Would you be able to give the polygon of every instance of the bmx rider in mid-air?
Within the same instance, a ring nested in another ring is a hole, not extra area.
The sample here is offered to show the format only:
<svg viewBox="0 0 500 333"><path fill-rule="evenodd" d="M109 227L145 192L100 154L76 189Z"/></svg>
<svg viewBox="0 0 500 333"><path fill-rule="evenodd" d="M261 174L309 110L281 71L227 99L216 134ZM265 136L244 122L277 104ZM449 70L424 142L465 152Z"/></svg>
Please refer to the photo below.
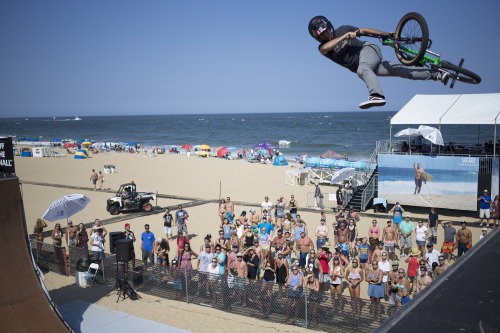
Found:
<svg viewBox="0 0 500 333"><path fill-rule="evenodd" d="M426 68L407 66L382 59L382 54L380 48L376 45L370 42L358 40L355 35L357 31L363 34L389 35L389 33L367 28L359 28L348 25L344 25L334 29L330 21L325 16L317 16L310 20L308 27L309 32L313 38L320 42L319 49L320 53L331 60L340 65L347 68L358 75L365 83L369 92L369 100L358 105L361 109L365 109L375 106L382 106L386 104L385 98L377 77L378 76L391 76L405 78L415 80L441 80L445 85L449 78L449 74Z"/></svg>

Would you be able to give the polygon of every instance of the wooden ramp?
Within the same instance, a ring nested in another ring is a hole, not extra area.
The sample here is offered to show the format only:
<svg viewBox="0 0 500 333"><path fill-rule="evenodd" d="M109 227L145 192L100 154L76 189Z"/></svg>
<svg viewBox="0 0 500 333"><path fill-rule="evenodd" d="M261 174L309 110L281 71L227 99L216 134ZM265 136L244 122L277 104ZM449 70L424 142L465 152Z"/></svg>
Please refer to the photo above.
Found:
<svg viewBox="0 0 500 333"><path fill-rule="evenodd" d="M0 178L0 251L1 255L0 292L0 331L5 332L67 332L72 330L57 313L46 294L41 282L36 273L30 252L23 206L18 177Z"/></svg>

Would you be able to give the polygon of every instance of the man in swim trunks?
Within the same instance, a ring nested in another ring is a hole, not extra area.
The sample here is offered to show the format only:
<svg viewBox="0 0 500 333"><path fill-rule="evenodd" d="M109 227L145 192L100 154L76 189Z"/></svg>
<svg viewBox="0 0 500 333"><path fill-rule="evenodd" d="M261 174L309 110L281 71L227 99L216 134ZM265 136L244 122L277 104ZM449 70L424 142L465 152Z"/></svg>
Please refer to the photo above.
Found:
<svg viewBox="0 0 500 333"><path fill-rule="evenodd" d="M316 228L315 235L317 238L317 249L320 249L328 240L327 236L329 231L328 227L324 218L321 218L320 223L320 225Z"/></svg>
<svg viewBox="0 0 500 333"><path fill-rule="evenodd" d="M428 267L424 266L420 268L420 273L421 273L417 278L416 290L416 294L418 294L420 292L433 281L432 280L431 275L427 274L427 268Z"/></svg>
<svg viewBox="0 0 500 333"><path fill-rule="evenodd" d="M395 247L397 244L397 230L392 226L392 222L389 218L387 221L387 225L384 229L382 235L382 242L383 240L385 246L385 250L389 253L390 253L391 259L393 262L395 259Z"/></svg>
<svg viewBox="0 0 500 333"><path fill-rule="evenodd" d="M415 229L413 224L410 220L410 216L406 214L405 221L401 222L399 232L399 241L400 247L401 257L405 257L405 247L407 247L409 251L412 247L412 234Z"/></svg>
<svg viewBox="0 0 500 333"><path fill-rule="evenodd" d="M250 225L251 223L251 229L254 234L258 234L258 230L257 226L260 222L260 215L255 212L257 211L253 208L252 208L248 211L251 213L249 219Z"/></svg>
<svg viewBox="0 0 500 333"><path fill-rule="evenodd" d="M73 225L72 220L68 221L68 226L66 231L65 232L66 236L66 240L68 247L68 248L72 248L76 247L77 239L77 227Z"/></svg>
<svg viewBox="0 0 500 333"><path fill-rule="evenodd" d="M388 300L389 306L395 306L396 304L397 287L396 286L398 275L399 264L397 261L393 261L392 264L392 270L388 272L387 288L386 293Z"/></svg>
<svg viewBox="0 0 500 333"><path fill-rule="evenodd" d="M306 263L306 258L309 253L310 249L314 249L314 245L311 239L307 236L306 235L304 231L303 230L300 234L301 237L297 240L298 249L300 253L299 262L299 266L302 270L305 267Z"/></svg>
<svg viewBox="0 0 500 333"><path fill-rule="evenodd" d="M457 233L455 229L452 225L452 221L442 221L441 224L443 228L444 232L444 240L443 245L441 249L441 253L446 257L448 257L448 263L451 263L451 258L453 255L455 248L455 241L456 235Z"/></svg>
<svg viewBox="0 0 500 333"><path fill-rule="evenodd" d="M98 190L96 188L96 184L98 179L98 175L95 170L96 169L92 169L92 170L91 174L90 179L92 182L94 187L94 191Z"/></svg>
<svg viewBox="0 0 500 333"><path fill-rule="evenodd" d="M347 244L349 236L349 232L347 228L346 227L346 223L344 223L343 221L338 223L339 228L338 229L334 238L335 238L335 245L342 244Z"/></svg>
<svg viewBox="0 0 500 333"><path fill-rule="evenodd" d="M439 264L434 270L434 278L435 278L442 274L445 270L449 268L449 266L445 264L445 257L442 255L438 257Z"/></svg>
<svg viewBox="0 0 500 333"><path fill-rule="evenodd" d="M234 203L230 201L230 197L228 196L226 199L226 217L227 217L229 222L232 223L234 222L234 216L235 218L234 211Z"/></svg>
<svg viewBox="0 0 500 333"><path fill-rule="evenodd" d="M277 253L279 245L280 246L284 246L286 242L286 238L284 237L283 236L283 230L281 229L279 229L277 233L277 237L274 238L271 245L275 250Z"/></svg>
<svg viewBox="0 0 500 333"><path fill-rule="evenodd" d="M458 231L456 235L458 248L458 257L459 257L463 254L467 253L468 251L472 246L472 235L471 231L467 228L467 224L464 220L461 224L462 229L458 230Z"/></svg>
<svg viewBox="0 0 500 333"><path fill-rule="evenodd" d="M234 283L235 290L236 296L238 300L242 300L243 302L242 306L246 306L245 284L245 280L248 274L247 265L243 260L242 261L243 257L242 253L236 253L236 261L233 261L230 267L233 272L235 272Z"/></svg>
<svg viewBox="0 0 500 333"><path fill-rule="evenodd" d="M387 252L384 248L384 242L380 241L377 248L373 251L372 258L372 262L375 261L380 262L382 259L383 255L389 256L388 255L388 250Z"/></svg>
<svg viewBox="0 0 500 333"><path fill-rule="evenodd" d="M415 173L415 189L414 194L419 194L421 189L422 183L422 181L426 182L425 173L424 169L421 167L421 163L416 164L416 162L414 162L414 165L413 165Z"/></svg>

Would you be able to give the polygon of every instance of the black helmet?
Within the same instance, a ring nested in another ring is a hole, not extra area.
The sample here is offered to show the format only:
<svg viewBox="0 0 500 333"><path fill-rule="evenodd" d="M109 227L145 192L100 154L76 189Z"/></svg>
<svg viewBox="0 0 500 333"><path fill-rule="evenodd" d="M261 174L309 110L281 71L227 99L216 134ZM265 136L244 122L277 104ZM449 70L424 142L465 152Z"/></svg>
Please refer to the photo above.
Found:
<svg viewBox="0 0 500 333"><path fill-rule="evenodd" d="M316 16L310 20L308 27L308 30L311 36L315 39L320 42L324 42L324 39L323 41L319 39L320 35L327 30L331 31L333 33L334 29L331 23L326 17L322 16Z"/></svg>

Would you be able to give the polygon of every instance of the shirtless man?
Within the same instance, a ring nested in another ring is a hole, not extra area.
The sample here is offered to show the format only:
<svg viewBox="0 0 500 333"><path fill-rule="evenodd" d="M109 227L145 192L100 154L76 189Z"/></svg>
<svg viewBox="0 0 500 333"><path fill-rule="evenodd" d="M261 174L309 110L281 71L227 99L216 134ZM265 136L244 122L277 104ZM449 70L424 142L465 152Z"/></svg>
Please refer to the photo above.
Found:
<svg viewBox="0 0 500 333"><path fill-rule="evenodd" d="M418 294L420 292L433 281L429 274L427 274L427 268L428 267L424 266L420 268L420 272L421 274L417 277L417 281L416 292Z"/></svg>
<svg viewBox="0 0 500 333"><path fill-rule="evenodd" d="M233 276L235 273L234 269L233 271L233 265L235 261L236 263L237 257L238 252L239 254L239 249L237 245L233 245L232 248L232 250L228 253L227 258L227 264L230 269L229 271L228 269L228 274L229 276Z"/></svg>
<svg viewBox="0 0 500 333"><path fill-rule="evenodd" d="M95 223L93 227L92 225L92 232L91 234L96 232L97 230L97 229L101 228L103 230L102 232L102 236L104 239L107 234L107 230L102 226L101 227L100 221L99 219L95 219Z"/></svg>
<svg viewBox="0 0 500 333"><path fill-rule="evenodd" d="M355 223L359 222L360 220L359 215L354 210L351 206L347 214L347 218L348 220L352 218L354 219Z"/></svg>
<svg viewBox="0 0 500 333"><path fill-rule="evenodd" d="M416 162L414 162L413 167L414 167L415 175L415 189L414 194L419 194L421 189L422 184L422 180L425 184L426 181L425 176L425 172L423 168L421 167L421 163L416 164Z"/></svg>
<svg viewBox="0 0 500 333"><path fill-rule="evenodd" d="M257 213L254 208L251 208L250 211L251 215L250 213L249 221L251 224L251 226L255 226L260 223L260 215L258 214Z"/></svg>
<svg viewBox="0 0 500 333"><path fill-rule="evenodd" d="M248 274L247 263L244 262L242 253L237 252L236 256L236 260L232 262L231 267L230 265L230 270L234 272L235 276L234 281L235 292L237 295L237 299L243 300L242 306L246 306L245 287L245 280Z"/></svg>
<svg viewBox="0 0 500 333"><path fill-rule="evenodd" d="M94 191L97 191L96 186L97 181L98 179L98 175L95 170L96 169L92 169L92 170L91 174L90 179L92 182L94 187Z"/></svg>
<svg viewBox="0 0 500 333"><path fill-rule="evenodd" d="M458 257L459 257L463 254L467 253L468 251L472 246L472 235L471 231L467 228L467 224L464 220L461 224L461 229L457 231L456 237L457 241L458 249Z"/></svg>
<svg viewBox="0 0 500 333"><path fill-rule="evenodd" d="M215 242L216 247L218 244L221 248L221 252L224 249L229 249L229 241L224 238L224 233L221 229L219 232L219 237Z"/></svg>
<svg viewBox="0 0 500 333"><path fill-rule="evenodd" d="M278 251L278 247L280 246L282 247L282 249L286 242L286 239L287 238L283 237L283 230L281 229L279 229L277 235L278 236L274 238L271 246L275 249L276 253Z"/></svg>
<svg viewBox="0 0 500 333"><path fill-rule="evenodd" d="M230 201L230 197L228 196L226 199L226 217L227 217L229 222L232 223L234 222L234 203Z"/></svg>
<svg viewBox="0 0 500 333"><path fill-rule="evenodd" d="M442 274L445 270L449 268L449 266L445 264L445 257L442 255L438 257L439 265L435 268L434 272L435 276L435 278Z"/></svg>
<svg viewBox="0 0 500 333"><path fill-rule="evenodd" d="M314 245L311 239L307 236L306 235L304 231L303 230L300 234L301 237L297 240L297 244L299 252L300 252L299 262L299 266L302 270L305 267L306 263L306 258L308 254L311 249L314 249Z"/></svg>
<svg viewBox="0 0 500 333"><path fill-rule="evenodd" d="M384 248L384 243L381 241L380 241L377 248L373 251L372 258L372 262L375 261L380 262L382 259L383 254L389 255L388 254L388 250L387 252Z"/></svg>
<svg viewBox="0 0 500 333"><path fill-rule="evenodd" d="M320 249L328 240L328 234L329 230L327 225L326 224L326 219L322 217L320 221L320 225L316 228L315 235L317 238L317 249Z"/></svg>
<svg viewBox="0 0 500 333"><path fill-rule="evenodd" d="M341 244L344 245L344 243L347 247L347 243L349 238L349 232L346 227L346 224L344 223L339 223L340 226L336 233L335 238L335 245Z"/></svg>
<svg viewBox="0 0 500 333"><path fill-rule="evenodd" d="M396 304L397 287L396 285L398 277L398 274L399 264L397 261L393 261L392 264L392 270L388 272L387 278L388 276L388 278L386 294L388 298L389 307L390 306L395 306Z"/></svg>
<svg viewBox="0 0 500 333"><path fill-rule="evenodd" d="M383 229L382 238L382 242L383 240L385 247L385 249L389 254L390 252L391 260L395 261L395 248L398 244L396 234L397 236L397 230L392 226L392 222L389 218L387 221L387 226Z"/></svg>
<svg viewBox="0 0 500 333"><path fill-rule="evenodd" d="M68 246L68 248L72 248L76 247L77 239L77 227L73 225L72 220L68 221L68 226L65 232L66 236L66 242ZM69 236L69 240L68 238Z"/></svg>

